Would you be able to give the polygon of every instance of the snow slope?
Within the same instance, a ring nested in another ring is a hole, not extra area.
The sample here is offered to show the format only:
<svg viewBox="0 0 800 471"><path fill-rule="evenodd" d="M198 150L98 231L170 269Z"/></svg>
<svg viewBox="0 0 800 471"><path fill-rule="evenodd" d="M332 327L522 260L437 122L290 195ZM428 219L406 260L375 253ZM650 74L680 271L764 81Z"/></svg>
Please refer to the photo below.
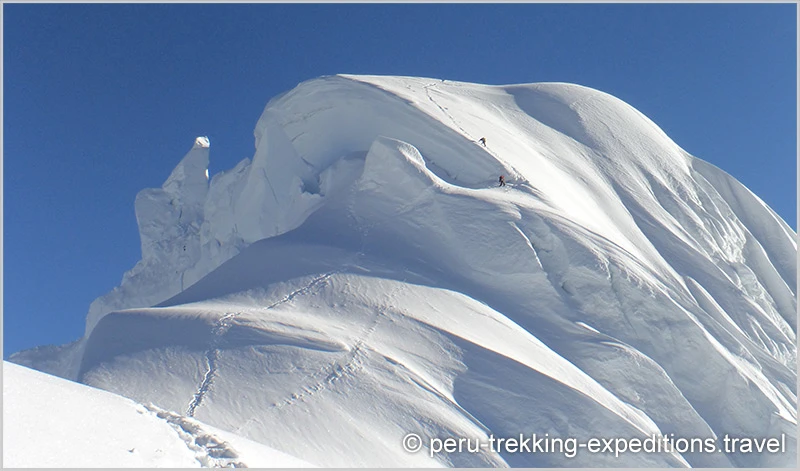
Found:
<svg viewBox="0 0 800 471"><path fill-rule="evenodd" d="M257 124L255 155L207 181L208 140L199 140L160 189L143 190L135 200L144 257L115 290L91 304L85 337L69 346L22 352L11 359L188 416L323 466L794 466L796 454L796 234L754 194L721 170L685 152L640 112L608 94L576 85L556 83L492 86L407 77L333 76L311 80L269 102ZM578 438L645 437L653 433L686 437L788 437L789 449L781 453L713 453L545 454L494 452L406 453L400 443L409 431L424 437L485 437L536 433ZM501 173L510 185L495 187Z"/></svg>
<svg viewBox="0 0 800 471"><path fill-rule="evenodd" d="M187 418L161 410L152 405L144 406L110 393L48 375L3 361L3 467L173 467L177 468L241 466L256 467L308 467L312 465L257 443Z"/></svg>

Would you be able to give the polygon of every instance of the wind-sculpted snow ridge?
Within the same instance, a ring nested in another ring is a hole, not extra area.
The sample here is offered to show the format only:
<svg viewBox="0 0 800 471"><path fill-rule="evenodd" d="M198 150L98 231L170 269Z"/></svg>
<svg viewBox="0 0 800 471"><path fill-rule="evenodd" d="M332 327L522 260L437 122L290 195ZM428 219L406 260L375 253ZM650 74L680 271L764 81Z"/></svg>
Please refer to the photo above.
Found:
<svg viewBox="0 0 800 471"><path fill-rule="evenodd" d="M14 360L52 368L57 354L74 379L183 414L322 466L457 466L728 467L795 466L797 421L796 376L796 234L759 198L721 170L688 154L636 109L605 93L575 85L553 83L491 86L409 77L332 76L311 80L270 101L256 126L254 157L205 181L209 148L195 145L160 190L145 190L136 198L143 258L116 290L92 304L85 339L62 352L24 352ZM489 448L433 453L427 439L511 437L534 434L574 439L651 437L784 439L789 446L779 452L674 450L649 453L517 453ZM411 454L401 447L408 432L421 436L424 450ZM498 175L505 175L508 186L497 187Z"/></svg>

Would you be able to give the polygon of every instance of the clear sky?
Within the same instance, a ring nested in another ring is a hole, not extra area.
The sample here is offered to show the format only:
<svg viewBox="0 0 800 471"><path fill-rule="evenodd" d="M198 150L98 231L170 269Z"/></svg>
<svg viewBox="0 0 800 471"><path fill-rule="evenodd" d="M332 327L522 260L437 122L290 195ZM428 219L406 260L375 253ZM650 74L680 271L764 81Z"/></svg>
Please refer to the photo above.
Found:
<svg viewBox="0 0 800 471"><path fill-rule="evenodd" d="M81 337L90 301L112 289L141 256L133 205L135 194L144 187L159 187L199 134L211 137L211 175L254 153L253 128L268 99L305 80L335 73L408 75L493 84L557 81L581 84L613 94L645 113L685 150L733 174L796 228L796 42L797 12L795 4L564 4L473 5L469 4L213 5L157 4L3 4L4 323L4 355L37 345L65 343Z"/></svg>

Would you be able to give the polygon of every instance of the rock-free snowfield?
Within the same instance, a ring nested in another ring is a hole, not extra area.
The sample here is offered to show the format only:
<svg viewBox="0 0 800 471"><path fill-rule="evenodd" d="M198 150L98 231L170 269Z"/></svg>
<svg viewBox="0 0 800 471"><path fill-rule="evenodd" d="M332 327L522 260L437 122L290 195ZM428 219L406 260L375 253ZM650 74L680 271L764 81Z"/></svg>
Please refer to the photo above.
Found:
<svg viewBox="0 0 800 471"><path fill-rule="evenodd" d="M211 141L200 136L161 187L142 190L134 201L143 255L117 288L91 303L84 338L59 350L20 352L11 360L129 398L128 412L155 421L180 452L163 459L152 454L135 461L132 453L109 456L117 465L168 466L232 464L198 460L179 439L193 421L315 466L519 467L793 467L797 460L796 233L758 197L724 171L684 151L642 113L611 95L575 84L551 83L493 86L418 77L334 75L310 80L269 102L256 125L254 157L208 179ZM550 451L508 448L510 438L534 436L552 438ZM634 452L631 443L668 438L670 447ZM21 445L4 450L13 460L25 455ZM624 453L601 445L626 439ZM10 380L29 373L9 363Z"/></svg>

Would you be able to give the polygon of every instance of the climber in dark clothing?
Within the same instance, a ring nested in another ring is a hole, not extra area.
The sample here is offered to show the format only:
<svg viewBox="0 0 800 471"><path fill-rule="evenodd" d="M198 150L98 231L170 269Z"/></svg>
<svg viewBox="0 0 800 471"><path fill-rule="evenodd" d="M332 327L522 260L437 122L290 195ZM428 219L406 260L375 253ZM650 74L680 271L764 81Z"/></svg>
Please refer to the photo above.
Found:
<svg viewBox="0 0 800 471"><path fill-rule="evenodd" d="M506 186L505 180L503 175L502 174L499 178L499 186Z"/></svg>
<svg viewBox="0 0 800 471"><path fill-rule="evenodd" d="M485 148L486 144L486 141L485 137L481 137L479 140L479 141Z"/></svg>

